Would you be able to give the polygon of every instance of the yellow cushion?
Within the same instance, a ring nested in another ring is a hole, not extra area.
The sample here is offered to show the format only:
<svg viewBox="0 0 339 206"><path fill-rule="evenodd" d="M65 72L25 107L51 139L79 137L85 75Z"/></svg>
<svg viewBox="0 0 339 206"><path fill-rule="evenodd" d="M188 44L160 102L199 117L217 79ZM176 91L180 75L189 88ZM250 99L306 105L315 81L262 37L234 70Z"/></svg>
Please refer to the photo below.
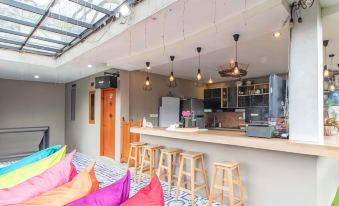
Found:
<svg viewBox="0 0 339 206"><path fill-rule="evenodd" d="M25 181L35 176L40 174L56 164L57 163L62 159L63 159L66 153L66 146L63 146L60 150L49 156L36 162L30 164L18 169L0 176L0 189L9 188Z"/></svg>

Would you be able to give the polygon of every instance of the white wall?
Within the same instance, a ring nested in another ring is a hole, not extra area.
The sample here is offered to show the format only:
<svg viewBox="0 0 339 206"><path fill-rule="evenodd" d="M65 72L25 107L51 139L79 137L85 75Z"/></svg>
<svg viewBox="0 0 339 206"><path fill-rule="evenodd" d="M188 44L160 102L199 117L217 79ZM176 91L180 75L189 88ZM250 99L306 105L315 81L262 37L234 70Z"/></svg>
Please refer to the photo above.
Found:
<svg viewBox="0 0 339 206"><path fill-rule="evenodd" d="M300 24L295 21L291 36L291 59L290 63L289 84L289 125L290 139L297 141L320 143L324 142L323 133L323 66L323 49L322 44L323 38L322 31L321 12L318 0L316 0L313 7L303 11L302 16L304 21Z"/></svg>
<svg viewBox="0 0 339 206"><path fill-rule="evenodd" d="M64 144L65 140L65 126L64 122L65 112L65 88L64 84L45 83L13 80L0 79L0 128L24 127L45 126L50 126L50 145L60 144ZM0 135L0 149L1 153L11 153L24 152L36 150L41 138L41 134L23 134L25 135L17 134L13 135ZM29 141L21 141L22 138Z"/></svg>
<svg viewBox="0 0 339 206"><path fill-rule="evenodd" d="M103 75L103 73L99 73L86 78L82 79L66 84L66 112L65 121L66 129L65 133L66 137L66 144L72 149L76 149L81 152L91 155L100 155L100 109L101 93L100 89L96 89L95 108L95 124L89 124L88 118L89 114L89 102L88 98L89 92L95 90L95 88L90 86L92 81L94 82L95 77ZM120 160L120 121L122 117L129 117L129 72L120 71L119 85L118 86L116 100L116 122L115 147L116 154L115 159ZM71 120L70 104L71 86L76 83L76 98L75 121Z"/></svg>

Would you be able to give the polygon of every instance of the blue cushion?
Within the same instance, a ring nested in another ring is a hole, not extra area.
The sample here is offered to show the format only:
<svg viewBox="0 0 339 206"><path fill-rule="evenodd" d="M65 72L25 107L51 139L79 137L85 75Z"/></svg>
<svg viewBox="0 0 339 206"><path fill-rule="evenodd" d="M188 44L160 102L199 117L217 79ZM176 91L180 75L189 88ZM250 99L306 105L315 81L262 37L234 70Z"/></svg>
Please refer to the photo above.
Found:
<svg viewBox="0 0 339 206"><path fill-rule="evenodd" d="M56 145L43 150L39 151L16 162L0 169L0 175L2 175L10 172L15 170L32 163L36 162L49 156L59 150L61 147L60 145Z"/></svg>

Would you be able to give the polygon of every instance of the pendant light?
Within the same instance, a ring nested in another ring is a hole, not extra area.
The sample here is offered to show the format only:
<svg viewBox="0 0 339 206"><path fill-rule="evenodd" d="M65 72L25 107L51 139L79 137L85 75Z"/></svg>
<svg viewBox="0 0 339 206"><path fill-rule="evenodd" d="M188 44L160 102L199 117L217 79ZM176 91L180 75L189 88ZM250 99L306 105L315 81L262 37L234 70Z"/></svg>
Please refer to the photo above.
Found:
<svg viewBox="0 0 339 206"><path fill-rule="evenodd" d="M173 88L177 86L176 83L176 79L174 75L173 68L174 60L175 56L170 56L171 64L171 72L169 78L169 85L167 85L171 88Z"/></svg>
<svg viewBox="0 0 339 206"><path fill-rule="evenodd" d="M211 74L210 77L208 81L209 84L212 84L213 82L212 77L211 79Z"/></svg>
<svg viewBox="0 0 339 206"><path fill-rule="evenodd" d="M197 81L201 81L202 79L201 69L200 64L200 55L202 47L201 49L201 47L197 47L198 57L198 69L197 76L196 77Z"/></svg>
<svg viewBox="0 0 339 206"><path fill-rule="evenodd" d="M150 62L146 62L146 70L147 68L146 73L146 78L143 88L144 91L151 91L152 89L152 88L149 76L150 64Z"/></svg>
<svg viewBox="0 0 339 206"><path fill-rule="evenodd" d="M330 81L329 91L331 91L332 92L336 90L334 78L333 74L332 77L328 77L330 78L329 83ZM334 54L330 54L329 56L331 60L331 65L333 69L333 58L335 55Z"/></svg>
<svg viewBox="0 0 339 206"><path fill-rule="evenodd" d="M238 34L234 34L233 37L234 40L236 45L236 55L234 64L232 63L224 65L219 66L219 73L221 77L228 77L239 78L247 75L247 72L248 64L239 63L238 60L238 42L240 35Z"/></svg>
<svg viewBox="0 0 339 206"><path fill-rule="evenodd" d="M326 49L328 45L329 41L330 40L325 40L323 41L324 51L324 57L325 55L324 62L325 62L324 67L323 74L324 78L328 78L330 74L330 72L327 66L327 58Z"/></svg>

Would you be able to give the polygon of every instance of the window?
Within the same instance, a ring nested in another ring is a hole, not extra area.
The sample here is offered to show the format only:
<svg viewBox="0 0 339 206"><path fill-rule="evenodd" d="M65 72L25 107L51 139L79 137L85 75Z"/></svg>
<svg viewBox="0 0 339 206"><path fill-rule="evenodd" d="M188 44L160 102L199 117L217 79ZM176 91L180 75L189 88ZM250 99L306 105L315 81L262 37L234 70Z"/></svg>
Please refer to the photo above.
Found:
<svg viewBox="0 0 339 206"><path fill-rule="evenodd" d="M95 91L90 91L89 94L89 124L95 124Z"/></svg>
<svg viewBox="0 0 339 206"><path fill-rule="evenodd" d="M75 109L76 101L75 103L76 99L76 84L73 84L71 88L71 120L75 120Z"/></svg>

